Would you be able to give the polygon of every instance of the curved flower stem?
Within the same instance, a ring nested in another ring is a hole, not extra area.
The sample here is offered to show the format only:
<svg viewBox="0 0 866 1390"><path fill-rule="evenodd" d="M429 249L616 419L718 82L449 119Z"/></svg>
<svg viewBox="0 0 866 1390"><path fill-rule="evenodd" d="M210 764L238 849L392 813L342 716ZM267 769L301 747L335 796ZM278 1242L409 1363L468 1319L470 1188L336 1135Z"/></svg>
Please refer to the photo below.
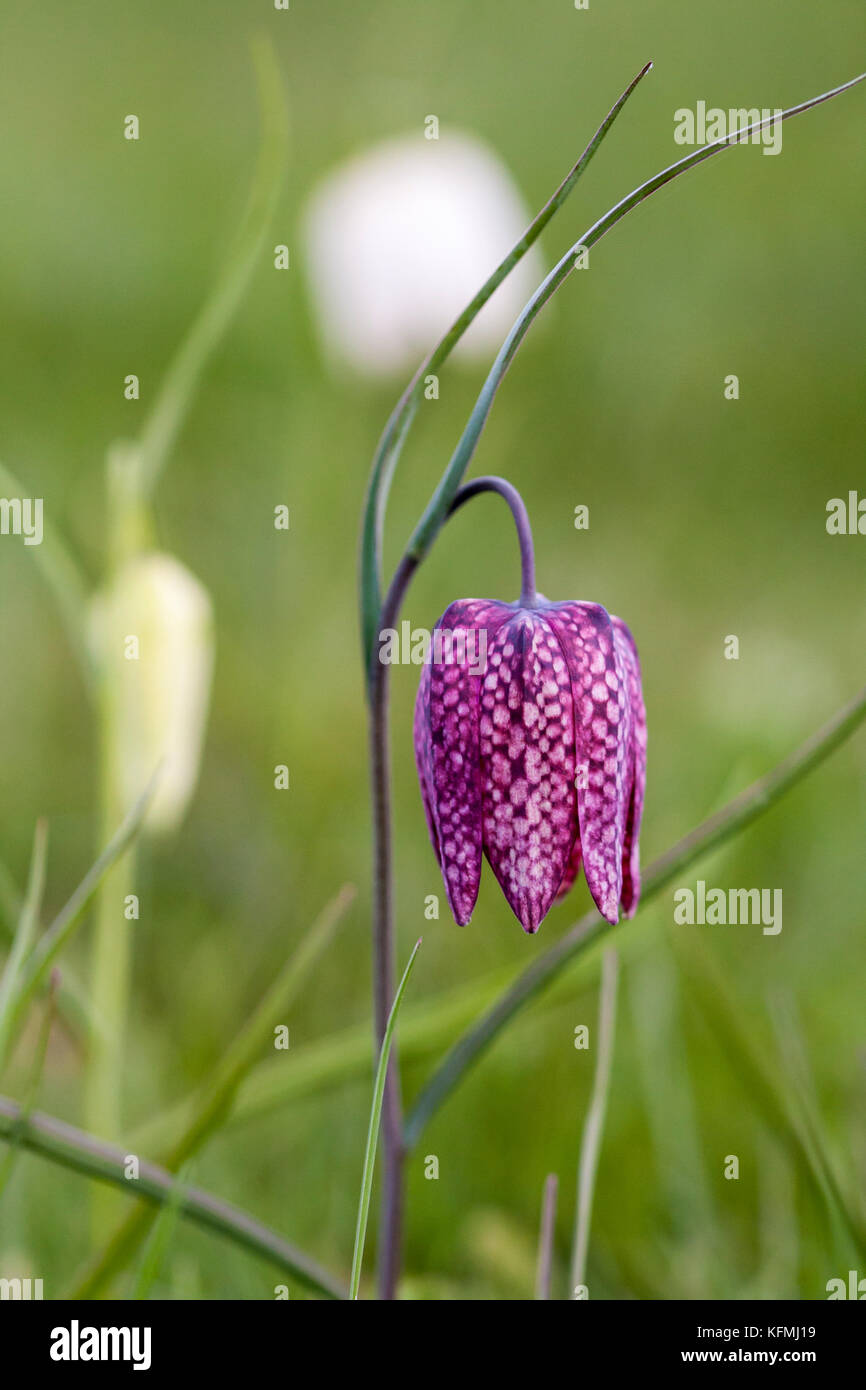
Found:
<svg viewBox="0 0 866 1390"><path fill-rule="evenodd" d="M649 865L642 888L639 911L696 861L752 823L842 744L866 719L866 688L795 752ZM517 1013L561 972L569 962L614 929L593 909L541 956L534 960L452 1047L420 1093L406 1121L406 1147L411 1150L427 1124L470 1069Z"/></svg>
<svg viewBox="0 0 866 1390"><path fill-rule="evenodd" d="M378 659L375 641L369 679L369 732L373 833L373 969L375 1041L377 1050L382 1047L396 984L390 786L389 705L388 665ZM380 1255L379 1284L381 1299L394 1299L399 1273L402 1227L404 1142L396 1038L392 1045L385 1086L383 1117L383 1192L379 1244ZM506 499L515 521L521 552L522 586L521 603L529 608L535 604L535 570L531 528L525 506L517 490L504 479L490 476L477 479L459 489L451 505L451 514L481 492L494 491ZM402 558L384 600L379 618L379 632L396 626L405 596L419 562L408 554Z"/></svg>
<svg viewBox="0 0 866 1390"><path fill-rule="evenodd" d="M176 1203L180 1213L195 1224L211 1230L272 1263L315 1292L332 1299L346 1299L346 1290L305 1254L243 1210L225 1203L203 1189L179 1184L173 1174L142 1158L139 1162L139 1177L135 1180L127 1178L128 1155L125 1149L100 1141L56 1118L40 1112L27 1113L9 1097L0 1096L0 1138L81 1174L112 1185L137 1198L160 1205Z"/></svg>
<svg viewBox="0 0 866 1390"><path fill-rule="evenodd" d="M458 489L448 515L452 515L467 501L483 492L493 492L501 496L508 504L515 522L520 547L522 576L520 606L526 608L533 608L537 604L534 551L531 528L527 511L521 495L513 485L501 477L488 475L473 480Z"/></svg>

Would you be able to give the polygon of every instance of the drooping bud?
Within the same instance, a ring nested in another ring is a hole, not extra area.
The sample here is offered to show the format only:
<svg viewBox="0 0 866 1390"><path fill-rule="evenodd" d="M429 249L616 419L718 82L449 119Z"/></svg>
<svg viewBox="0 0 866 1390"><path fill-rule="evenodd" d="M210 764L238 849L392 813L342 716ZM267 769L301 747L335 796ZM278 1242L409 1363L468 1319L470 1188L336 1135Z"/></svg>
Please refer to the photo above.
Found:
<svg viewBox="0 0 866 1390"><path fill-rule="evenodd" d="M211 686L214 648L212 605L207 591L185 566L168 554L151 552L138 555L122 565L112 585L93 602L93 639L101 668L108 757L112 776L124 811L132 808L159 768L159 774L143 827L152 833L167 833L180 824L197 782Z"/></svg>

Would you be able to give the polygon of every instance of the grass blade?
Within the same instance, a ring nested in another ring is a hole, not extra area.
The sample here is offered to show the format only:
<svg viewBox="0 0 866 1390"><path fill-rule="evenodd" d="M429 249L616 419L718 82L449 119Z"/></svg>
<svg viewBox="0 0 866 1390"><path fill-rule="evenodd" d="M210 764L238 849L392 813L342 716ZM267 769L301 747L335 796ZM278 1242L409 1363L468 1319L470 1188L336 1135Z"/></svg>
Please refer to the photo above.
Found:
<svg viewBox="0 0 866 1390"><path fill-rule="evenodd" d="M354 1246L350 1287L350 1299L358 1300L378 1136L387 1069L395 1027L401 1001L421 943L420 937L412 952L397 990L384 1033L375 1079L362 1178Z"/></svg>
<svg viewBox="0 0 866 1390"><path fill-rule="evenodd" d="M47 823L42 818L36 823L27 890L20 912L12 946L0 980L0 1069L6 1064L12 1039L12 1010L14 997L25 962L31 950L39 918L44 890L47 847Z"/></svg>
<svg viewBox="0 0 866 1390"><path fill-rule="evenodd" d="M54 972L41 1024L28 1088L20 1112L19 1120L8 1140L8 1149L0 1168L0 1199L9 1181L20 1150L20 1140L23 1129L35 1106L43 1074L54 1016L59 983L59 972Z"/></svg>
<svg viewBox="0 0 866 1390"><path fill-rule="evenodd" d="M558 1179L556 1174L549 1174L545 1181L542 1200L542 1208L539 1235L535 1297L537 1301L550 1300L556 1210L558 1187Z"/></svg>
<svg viewBox="0 0 866 1390"><path fill-rule="evenodd" d="M591 1099L582 1135L578 1178L576 1220L571 1270L571 1296L575 1296L576 1287L584 1284L596 1174L611 1074L616 1024L616 1011L619 965L618 953L609 947L603 957L597 1033L596 1062Z"/></svg>
<svg viewBox="0 0 866 1390"><path fill-rule="evenodd" d="M159 1276L168 1247L174 1235L181 1212L181 1201L186 1174L186 1168L178 1172L178 1179L167 1202L159 1212L144 1250L131 1297L136 1301L146 1301L154 1284Z"/></svg>

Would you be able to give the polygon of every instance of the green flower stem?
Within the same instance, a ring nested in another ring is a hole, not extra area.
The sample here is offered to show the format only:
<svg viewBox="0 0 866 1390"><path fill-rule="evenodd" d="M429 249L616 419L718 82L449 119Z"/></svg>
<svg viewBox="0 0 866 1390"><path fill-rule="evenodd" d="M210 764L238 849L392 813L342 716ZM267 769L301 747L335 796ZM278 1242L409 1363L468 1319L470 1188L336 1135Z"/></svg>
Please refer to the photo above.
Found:
<svg viewBox="0 0 866 1390"><path fill-rule="evenodd" d="M404 992L421 943L420 938L416 943L405 969L390 1011L377 1065L365 1153L355 1237L350 1286L350 1297L353 1301L358 1299L378 1137L389 1057L397 1017Z"/></svg>
<svg viewBox="0 0 866 1390"><path fill-rule="evenodd" d="M159 1207L178 1200L176 1177L154 1164L141 1159L138 1180L127 1178L126 1151L103 1142L51 1116L38 1112L25 1117L19 1104L0 1095L0 1139L8 1142L13 1139L24 1149L85 1176L113 1186ZM178 1209L186 1219L267 1260L310 1290L332 1299L345 1299L346 1290L305 1254L245 1212L218 1199L200 1188L182 1186Z"/></svg>
<svg viewBox="0 0 866 1390"><path fill-rule="evenodd" d="M163 1160L164 1168L175 1173L193 1157L225 1120L241 1082L258 1057L273 1044L273 1029L285 1021L286 1015L331 941L337 927L355 896L355 889L347 885L329 903L300 942L193 1101L189 1118L181 1134L175 1139ZM139 1206L125 1216L90 1265L76 1288L76 1297L95 1297L131 1260L150 1226L151 1212Z"/></svg>
<svg viewBox="0 0 866 1390"><path fill-rule="evenodd" d="M374 457L362 523L360 584L363 645L366 671L370 673L380 626L382 550L382 536L387 499L394 470L423 394L425 377L438 371L485 304L530 248L565 201L590 162L628 99L653 64L647 63L620 96L593 136L576 163L520 239L458 317L419 368L391 415Z"/></svg>
<svg viewBox="0 0 866 1390"><path fill-rule="evenodd" d="M598 1021L595 1040L596 1060L591 1098L582 1136L578 1175L575 1229L571 1270L571 1297L575 1296L576 1288L584 1284L596 1176L611 1076L616 1024L616 1011L619 965L617 952L609 947L603 955Z"/></svg>
<svg viewBox="0 0 866 1390"><path fill-rule="evenodd" d="M853 734L866 718L866 688L797 751L676 844L650 866L644 877L639 912L699 859L740 832L770 808ZM419 1095L406 1121L405 1138L407 1150L415 1146L425 1127L473 1065L523 1007L551 983L569 963L614 930L594 909L581 918L565 935L518 976L516 980L450 1050Z"/></svg>
<svg viewBox="0 0 866 1390"><path fill-rule="evenodd" d="M525 608L537 607L537 602L534 548L529 517L521 495L513 485L503 478L496 476L483 476L472 480L459 488L451 505L449 515L453 514L468 501L482 493L491 492L502 497L511 511L518 537L521 561L521 586L520 605Z"/></svg>

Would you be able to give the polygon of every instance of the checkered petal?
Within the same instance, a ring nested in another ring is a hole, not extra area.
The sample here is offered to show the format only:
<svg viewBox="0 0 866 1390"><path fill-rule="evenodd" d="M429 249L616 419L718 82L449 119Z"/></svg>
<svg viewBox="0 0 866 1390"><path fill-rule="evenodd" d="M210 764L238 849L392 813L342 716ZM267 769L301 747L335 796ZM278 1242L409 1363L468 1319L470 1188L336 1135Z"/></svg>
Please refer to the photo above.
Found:
<svg viewBox="0 0 866 1390"><path fill-rule="evenodd" d="M626 624L613 615L611 619L614 631L614 642L626 673L628 694L631 708L632 743L630 756L631 772L622 861L622 906L628 918L635 914L640 894L639 836L645 790L647 734L640 665L637 649L632 635Z"/></svg>
<svg viewBox="0 0 866 1390"><path fill-rule="evenodd" d="M469 923L479 890L482 850L482 803L479 758L479 695L489 637L512 611L505 605L479 600L460 600L450 606L433 629L429 662L422 676L415 712L414 736L416 760L431 840L439 861L451 910L459 926Z"/></svg>
<svg viewBox="0 0 866 1390"><path fill-rule="evenodd" d="M481 692L480 740L484 851L510 905L526 931L534 934L550 907L568 865L576 831L576 805L574 785L574 716L568 667L555 634L538 610L519 610L498 628L488 650L488 670Z"/></svg>
<svg viewBox="0 0 866 1390"><path fill-rule="evenodd" d="M544 614L556 633L568 664L573 699L577 781L577 809L582 862L588 886L599 911L611 924L617 923L623 879L623 856L632 774L632 707L626 666L608 613L598 604L573 602L551 605Z"/></svg>

